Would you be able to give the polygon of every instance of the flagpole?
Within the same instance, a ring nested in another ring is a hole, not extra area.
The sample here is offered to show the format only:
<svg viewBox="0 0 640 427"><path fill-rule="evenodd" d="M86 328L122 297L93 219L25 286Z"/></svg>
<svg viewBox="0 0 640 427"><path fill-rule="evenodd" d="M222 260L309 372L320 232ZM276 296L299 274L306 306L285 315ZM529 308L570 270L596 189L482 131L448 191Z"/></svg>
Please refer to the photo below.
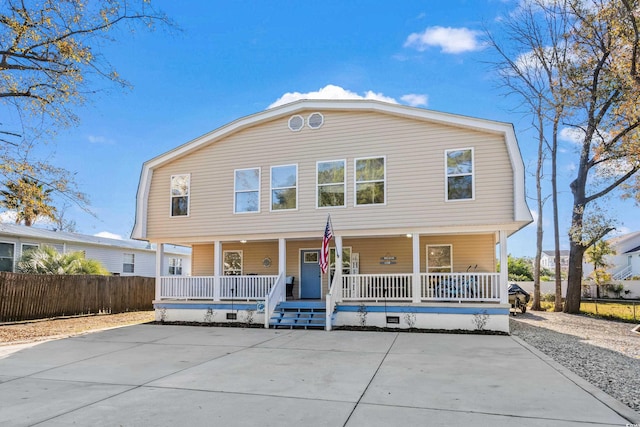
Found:
<svg viewBox="0 0 640 427"><path fill-rule="evenodd" d="M331 231L331 233L334 239L334 243L336 250L335 249L336 258L340 258L341 256L341 255L338 250L337 245L335 245L335 235L331 218L330 213L328 215L328 221Z"/></svg>

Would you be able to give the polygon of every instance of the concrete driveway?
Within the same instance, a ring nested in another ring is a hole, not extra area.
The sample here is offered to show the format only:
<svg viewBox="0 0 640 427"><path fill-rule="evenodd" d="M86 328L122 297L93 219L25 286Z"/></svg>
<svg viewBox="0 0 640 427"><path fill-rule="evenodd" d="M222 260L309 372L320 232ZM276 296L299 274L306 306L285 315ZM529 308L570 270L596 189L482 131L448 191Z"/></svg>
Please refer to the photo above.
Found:
<svg viewBox="0 0 640 427"><path fill-rule="evenodd" d="M380 332L278 330L149 325L138 325L38 344L0 356L0 425L91 426L380 426L464 425L483 426L544 426L625 425L640 418L636 413L566 371L514 337Z"/></svg>

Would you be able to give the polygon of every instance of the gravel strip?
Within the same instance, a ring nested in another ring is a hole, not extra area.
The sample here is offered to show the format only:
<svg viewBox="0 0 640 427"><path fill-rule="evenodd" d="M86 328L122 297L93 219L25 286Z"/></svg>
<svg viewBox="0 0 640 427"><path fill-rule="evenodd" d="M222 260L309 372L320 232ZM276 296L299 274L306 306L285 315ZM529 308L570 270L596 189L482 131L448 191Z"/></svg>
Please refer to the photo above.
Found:
<svg viewBox="0 0 640 427"><path fill-rule="evenodd" d="M0 346L5 345L19 344L68 337L108 328L151 322L155 320L154 311L145 311L141 312L132 312L116 314L94 315L52 319L48 319L11 323L0 324Z"/></svg>
<svg viewBox="0 0 640 427"><path fill-rule="evenodd" d="M592 318L588 316L549 312L528 312L510 318L511 333L533 346L573 372L635 411L640 412L640 334L633 332L634 324Z"/></svg>

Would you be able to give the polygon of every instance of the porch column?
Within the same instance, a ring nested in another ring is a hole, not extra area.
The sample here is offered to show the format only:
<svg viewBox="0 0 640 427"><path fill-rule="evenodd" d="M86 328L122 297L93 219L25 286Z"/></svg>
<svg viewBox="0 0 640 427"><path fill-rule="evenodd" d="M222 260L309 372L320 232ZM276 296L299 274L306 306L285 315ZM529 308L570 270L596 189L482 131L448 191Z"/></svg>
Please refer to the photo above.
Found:
<svg viewBox="0 0 640 427"><path fill-rule="evenodd" d="M214 301L220 301L220 277L222 274L222 248L221 241L214 241Z"/></svg>
<svg viewBox="0 0 640 427"><path fill-rule="evenodd" d="M156 246L156 255L155 278L155 299L160 301L161 295L161 277L164 271L164 244L159 242Z"/></svg>
<svg viewBox="0 0 640 427"><path fill-rule="evenodd" d="M413 259L412 297L412 303L419 303L421 300L421 289L420 266L420 237L418 233L412 233Z"/></svg>
<svg viewBox="0 0 640 427"><path fill-rule="evenodd" d="M338 280L342 281L343 255L343 247L342 236L335 236L336 258L335 262L336 266L336 273ZM340 302L342 301L342 287L343 286L339 285L337 290L337 295L335 301ZM327 294L331 288L331 283L328 283L328 289ZM339 273L337 272L339 268Z"/></svg>
<svg viewBox="0 0 640 427"><path fill-rule="evenodd" d="M508 304L508 264L507 241L507 234L505 230L500 230L499 233L500 255L500 277L499 281L500 295L500 304Z"/></svg>
<svg viewBox="0 0 640 427"><path fill-rule="evenodd" d="M280 274L284 274L282 275L286 277L286 240L283 238L279 238L278 242L279 242L278 268Z"/></svg>

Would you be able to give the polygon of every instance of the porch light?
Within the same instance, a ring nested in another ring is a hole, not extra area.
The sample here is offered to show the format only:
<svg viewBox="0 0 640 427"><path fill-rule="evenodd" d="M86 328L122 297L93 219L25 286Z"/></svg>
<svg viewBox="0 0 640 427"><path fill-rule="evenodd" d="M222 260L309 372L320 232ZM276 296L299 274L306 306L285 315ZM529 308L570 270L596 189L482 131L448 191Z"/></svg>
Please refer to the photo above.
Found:
<svg viewBox="0 0 640 427"><path fill-rule="evenodd" d="M243 244L247 243L247 240L244 240L244 239L239 242Z"/></svg>
<svg viewBox="0 0 640 427"><path fill-rule="evenodd" d="M411 233L407 233L406 236L408 238L412 238L412 234Z"/></svg>

